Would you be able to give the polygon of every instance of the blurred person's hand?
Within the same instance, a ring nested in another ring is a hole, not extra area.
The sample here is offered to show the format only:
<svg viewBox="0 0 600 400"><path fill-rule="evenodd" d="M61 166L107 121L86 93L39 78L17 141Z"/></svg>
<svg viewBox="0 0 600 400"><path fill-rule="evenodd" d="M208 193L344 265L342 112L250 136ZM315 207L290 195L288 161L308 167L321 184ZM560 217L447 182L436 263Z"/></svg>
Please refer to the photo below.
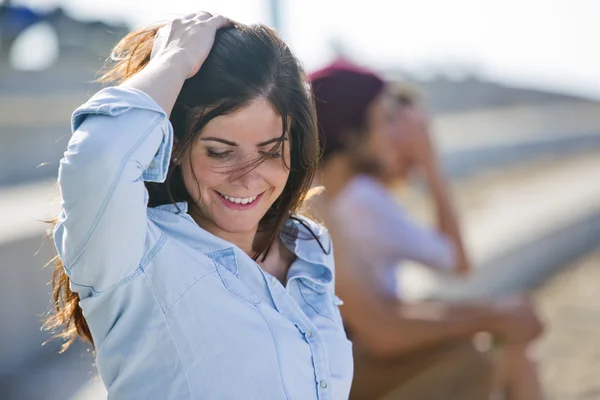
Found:
<svg viewBox="0 0 600 400"><path fill-rule="evenodd" d="M168 59L171 66L182 73L185 79L190 78L196 74L208 56L214 42L216 31L232 24L231 20L219 15L213 15L207 12L199 12L182 17L174 19L158 30L154 40L151 57L151 61Z"/></svg>
<svg viewBox="0 0 600 400"><path fill-rule="evenodd" d="M496 322L496 332L507 344L514 345L520 345L528 343L539 337L543 332L543 325L536 312L533 304L531 300L528 296L519 294L502 298L494 302L495 309L499 316Z"/></svg>
<svg viewBox="0 0 600 400"><path fill-rule="evenodd" d="M436 157L435 151L430 134L429 123L429 115L426 110L420 107L414 106L405 110L407 114L406 120L409 125L412 132L413 149L417 163L421 165L421 166L429 164L434 157Z"/></svg>
<svg viewBox="0 0 600 400"><path fill-rule="evenodd" d="M396 152L396 159L398 175L406 177L420 170L422 172L434 163L435 151L429 133L429 117L426 110L417 106L407 106L402 108L397 112L393 129L393 141Z"/></svg>
<svg viewBox="0 0 600 400"><path fill-rule="evenodd" d="M446 178L442 170L439 158L430 133L430 117L426 108L416 105L400 106L394 119L392 132L396 155L396 159L393 164L391 176L395 179L407 180L413 177L415 173L427 183L436 210L438 231L451 240L456 252L456 262L454 271L459 274L467 274L471 269L470 261L464 247L457 218L451 199Z"/></svg>

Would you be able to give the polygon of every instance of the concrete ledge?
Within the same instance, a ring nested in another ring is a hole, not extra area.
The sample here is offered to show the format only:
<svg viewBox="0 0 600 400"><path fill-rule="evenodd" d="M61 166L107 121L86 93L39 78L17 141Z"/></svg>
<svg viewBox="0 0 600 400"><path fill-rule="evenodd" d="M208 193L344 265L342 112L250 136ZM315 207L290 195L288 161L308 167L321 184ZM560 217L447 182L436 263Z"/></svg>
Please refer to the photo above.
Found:
<svg viewBox="0 0 600 400"><path fill-rule="evenodd" d="M471 279L462 280L440 277L421 271L412 274L412 279L427 280L419 283L421 291L411 291L411 300L429 297L451 301L482 298L493 296L499 296L517 291L528 291L543 283L554 274L583 255L591 252L600 246L600 213L595 213L571 223L541 237L536 237L504 254L488 261L475 272ZM411 285L405 281L404 285Z"/></svg>
<svg viewBox="0 0 600 400"><path fill-rule="evenodd" d="M530 288L546 279L557 270L600 244L600 154L593 153L587 155L564 159L551 159L529 167L528 173L524 174L518 170L499 173L500 177L481 176L474 182L459 184L457 196L458 208L461 214L466 245L477 268L471 276L463 279L440 275L422 266L407 263L398 273L398 284L403 297L412 300L430 297L449 299L474 298Z"/></svg>

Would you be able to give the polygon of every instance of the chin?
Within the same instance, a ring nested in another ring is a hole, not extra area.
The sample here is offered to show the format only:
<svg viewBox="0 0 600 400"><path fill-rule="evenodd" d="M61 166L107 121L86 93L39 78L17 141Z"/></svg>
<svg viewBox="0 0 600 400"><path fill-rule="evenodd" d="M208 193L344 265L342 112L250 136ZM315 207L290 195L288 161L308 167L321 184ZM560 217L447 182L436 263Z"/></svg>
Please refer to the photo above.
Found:
<svg viewBox="0 0 600 400"><path fill-rule="evenodd" d="M233 233L245 233L256 230L258 225L260 221L260 218L230 218L216 219L214 222L217 227L222 230L226 232Z"/></svg>

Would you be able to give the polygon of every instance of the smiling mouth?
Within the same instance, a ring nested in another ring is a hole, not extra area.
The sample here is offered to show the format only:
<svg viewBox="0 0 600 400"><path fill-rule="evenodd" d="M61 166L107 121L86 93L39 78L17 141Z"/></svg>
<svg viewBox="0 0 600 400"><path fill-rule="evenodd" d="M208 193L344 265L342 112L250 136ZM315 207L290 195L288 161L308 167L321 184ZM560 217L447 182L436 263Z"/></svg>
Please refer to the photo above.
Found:
<svg viewBox="0 0 600 400"><path fill-rule="evenodd" d="M226 195L217 191L215 191L224 202L228 206L236 208L246 208L253 205L261 197L264 192L254 196L246 197L237 197Z"/></svg>

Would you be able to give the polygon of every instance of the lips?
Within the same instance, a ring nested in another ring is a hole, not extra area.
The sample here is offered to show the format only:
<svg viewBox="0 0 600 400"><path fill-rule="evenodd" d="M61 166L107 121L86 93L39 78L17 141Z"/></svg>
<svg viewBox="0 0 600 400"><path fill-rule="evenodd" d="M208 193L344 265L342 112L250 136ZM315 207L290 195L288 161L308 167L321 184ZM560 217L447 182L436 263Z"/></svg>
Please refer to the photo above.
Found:
<svg viewBox="0 0 600 400"><path fill-rule="evenodd" d="M229 196L219 192L217 192L220 196L233 203L240 204L250 204L256 200L258 196L259 195L244 198L238 197Z"/></svg>
<svg viewBox="0 0 600 400"><path fill-rule="evenodd" d="M247 197L237 197L231 196L215 191L222 202L225 206L231 209L240 210L245 210L253 207L258 204L264 193L264 191L258 195Z"/></svg>

